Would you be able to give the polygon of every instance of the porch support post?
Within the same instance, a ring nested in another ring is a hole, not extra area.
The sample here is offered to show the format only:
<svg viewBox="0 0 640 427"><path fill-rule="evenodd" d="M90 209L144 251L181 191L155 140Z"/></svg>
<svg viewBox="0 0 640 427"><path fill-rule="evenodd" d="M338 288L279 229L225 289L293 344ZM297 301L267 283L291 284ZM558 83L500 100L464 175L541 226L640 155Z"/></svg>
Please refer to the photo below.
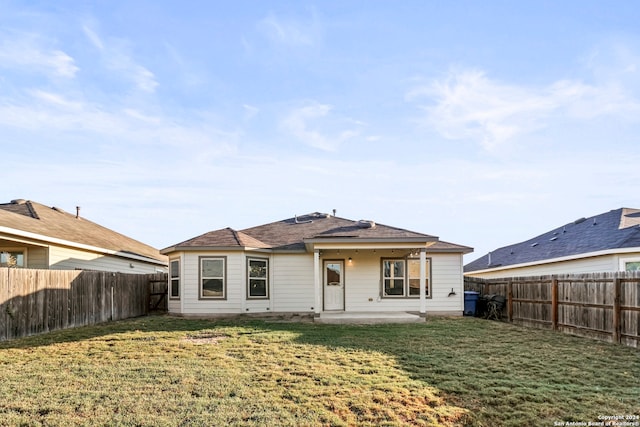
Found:
<svg viewBox="0 0 640 427"><path fill-rule="evenodd" d="M314 286L315 296L314 311L315 315L319 316L321 312L321 307L322 301L321 294L320 261L320 257L319 250L315 249L314 252Z"/></svg>
<svg viewBox="0 0 640 427"><path fill-rule="evenodd" d="M426 262L426 248L421 248L419 256L420 268L420 273L419 284L420 292L419 296L420 302L420 315L426 315Z"/></svg>

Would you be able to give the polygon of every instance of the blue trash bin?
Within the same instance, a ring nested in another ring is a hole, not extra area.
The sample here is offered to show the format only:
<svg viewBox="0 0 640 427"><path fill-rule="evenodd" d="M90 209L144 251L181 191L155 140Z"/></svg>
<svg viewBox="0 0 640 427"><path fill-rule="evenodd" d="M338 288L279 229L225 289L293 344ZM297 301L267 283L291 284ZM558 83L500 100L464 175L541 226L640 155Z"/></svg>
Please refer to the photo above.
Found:
<svg viewBox="0 0 640 427"><path fill-rule="evenodd" d="M476 312L476 308L477 302L479 298L479 292L473 291L464 291L464 316L475 316Z"/></svg>

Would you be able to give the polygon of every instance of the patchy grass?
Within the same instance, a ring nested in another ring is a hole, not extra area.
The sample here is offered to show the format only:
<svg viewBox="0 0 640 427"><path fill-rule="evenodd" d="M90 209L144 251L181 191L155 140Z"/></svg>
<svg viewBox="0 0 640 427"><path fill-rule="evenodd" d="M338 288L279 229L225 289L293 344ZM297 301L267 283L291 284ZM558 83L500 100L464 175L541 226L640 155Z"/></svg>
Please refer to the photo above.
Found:
<svg viewBox="0 0 640 427"><path fill-rule="evenodd" d="M491 426L550 425L562 421L597 421L600 415L640 415L640 351L556 333L473 319L433 319L424 324L359 326L269 322L257 320L196 320L155 316L36 336L0 344L0 425L142 425L146 426L207 425L466 425Z"/></svg>

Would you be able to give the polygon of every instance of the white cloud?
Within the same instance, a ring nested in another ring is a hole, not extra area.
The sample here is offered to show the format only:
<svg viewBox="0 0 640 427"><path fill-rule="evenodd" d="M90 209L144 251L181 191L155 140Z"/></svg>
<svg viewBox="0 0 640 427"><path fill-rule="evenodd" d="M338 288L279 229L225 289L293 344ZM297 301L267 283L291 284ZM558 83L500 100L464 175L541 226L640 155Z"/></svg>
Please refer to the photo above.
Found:
<svg viewBox="0 0 640 427"><path fill-rule="evenodd" d="M433 81L429 84L416 87L408 92L406 98L410 101L427 98L434 102L430 105L420 107L427 113L421 123L433 128L447 139L465 139L477 141L488 151L496 150L506 143L524 135L548 126L554 116L561 116L578 120L585 120L604 115L622 115L634 120L640 110L640 104L615 84L589 85L578 81L564 80L556 82L547 87L540 88L515 85L489 79L483 72L475 70L453 72L444 79Z"/></svg>
<svg viewBox="0 0 640 427"><path fill-rule="evenodd" d="M104 50L104 44L99 36L90 28L86 25L82 26L83 31L87 37L94 46L100 50Z"/></svg>
<svg viewBox="0 0 640 427"><path fill-rule="evenodd" d="M38 37L32 34L4 34L2 38L4 39L0 44L0 67L5 68L15 68L28 71L36 71L46 74L50 77L56 77L73 78L79 69L75 64L74 59L66 53L58 49L43 46L47 43L42 42Z"/></svg>
<svg viewBox="0 0 640 427"><path fill-rule="evenodd" d="M244 116L245 120L249 120L251 119L258 114L260 110L256 107L248 104L243 104L243 108L245 112Z"/></svg>
<svg viewBox="0 0 640 427"><path fill-rule="evenodd" d="M34 99L44 101L44 102L53 106L62 108L70 110L77 110L81 109L83 105L81 102L75 101L70 100L59 94L54 93L41 90L32 90L28 92Z"/></svg>
<svg viewBox="0 0 640 427"><path fill-rule="evenodd" d="M289 133L305 144L326 151L335 151L342 143L360 134L356 131L351 129L345 129L336 131L336 135L330 136L313 127L313 123L320 123L328 128L334 127L335 120L329 117L332 107L326 104L320 104L315 102L291 111L287 117L281 123L282 129Z"/></svg>
<svg viewBox="0 0 640 427"><path fill-rule="evenodd" d="M308 46L316 44L319 40L321 36L321 29L315 15L311 21L307 22L300 20L281 18L271 13L259 22L259 27L272 41L283 44L293 46Z"/></svg>
<svg viewBox="0 0 640 427"><path fill-rule="evenodd" d="M105 64L109 69L119 72L122 77L134 83L135 87L143 92L153 93L158 85L154 73L138 63L133 59L127 42L123 40L110 38L105 41L92 29L87 25L83 25L82 29L84 33L93 46L97 48L101 55Z"/></svg>
<svg viewBox="0 0 640 427"><path fill-rule="evenodd" d="M0 100L0 129L11 130L17 129L24 133L37 132L50 138L54 138L64 134L79 135L86 141L116 140L122 147L143 146L179 148L200 153L198 159L203 162L215 157L234 152L238 135L234 132L225 132L208 125L207 120L197 117L180 118L159 114L151 114L143 110L117 105L111 106L93 103L80 99L71 99L61 94L39 90L31 90L27 98L20 100Z"/></svg>

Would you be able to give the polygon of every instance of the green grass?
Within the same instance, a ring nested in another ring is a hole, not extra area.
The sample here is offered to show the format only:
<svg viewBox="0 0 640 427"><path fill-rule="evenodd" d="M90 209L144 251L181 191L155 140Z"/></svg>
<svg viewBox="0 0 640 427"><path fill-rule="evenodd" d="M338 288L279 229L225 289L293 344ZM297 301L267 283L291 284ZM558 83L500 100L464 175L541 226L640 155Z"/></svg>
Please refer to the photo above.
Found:
<svg viewBox="0 0 640 427"><path fill-rule="evenodd" d="M494 426L551 425L560 421L598 421L598 415L640 415L640 351L556 333L477 319L430 319L426 324L354 326L250 320L191 320L158 315L0 343L0 425L136 425L151 426L248 425L289 426L310 425L463 425Z"/></svg>

